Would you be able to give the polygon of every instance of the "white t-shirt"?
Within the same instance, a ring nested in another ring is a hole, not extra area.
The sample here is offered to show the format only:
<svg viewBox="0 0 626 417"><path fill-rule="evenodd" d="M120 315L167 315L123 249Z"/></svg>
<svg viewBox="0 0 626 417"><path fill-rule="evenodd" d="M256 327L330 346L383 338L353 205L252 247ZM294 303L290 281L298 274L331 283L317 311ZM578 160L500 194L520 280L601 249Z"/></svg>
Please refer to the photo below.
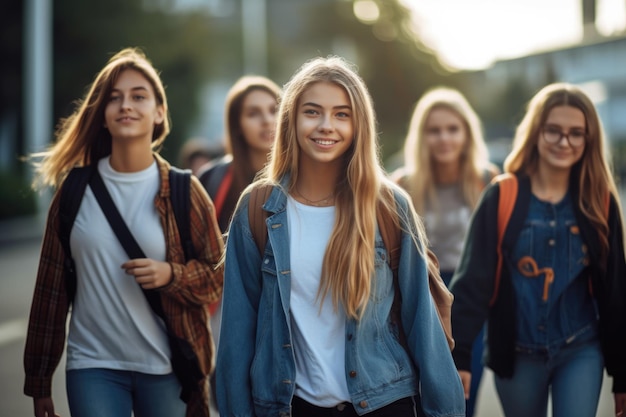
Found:
<svg viewBox="0 0 626 417"><path fill-rule="evenodd" d="M302 204L289 197L287 205L288 224L290 235L291 293L290 308L296 367L296 384L295 395L317 406L330 407L350 399L345 373L345 328L346 316L342 306L335 312L330 294L326 295L320 310L320 301L317 297L320 281L323 258L334 226L335 207L313 207Z"/></svg>
<svg viewBox="0 0 626 417"><path fill-rule="evenodd" d="M70 235L71 252L76 264L77 280L77 290L71 317L67 353L67 369L101 368L133 371L151 374L166 374L171 372L170 353L164 323L152 310L134 277L127 274L120 266L129 259L110 226L92 191L88 185ZM160 180L156 160L147 170L131 173L121 173L113 170L108 157L98 161L98 169L113 200L128 227L147 257L164 262L166 255L165 237L154 202L160 185Z"/></svg>

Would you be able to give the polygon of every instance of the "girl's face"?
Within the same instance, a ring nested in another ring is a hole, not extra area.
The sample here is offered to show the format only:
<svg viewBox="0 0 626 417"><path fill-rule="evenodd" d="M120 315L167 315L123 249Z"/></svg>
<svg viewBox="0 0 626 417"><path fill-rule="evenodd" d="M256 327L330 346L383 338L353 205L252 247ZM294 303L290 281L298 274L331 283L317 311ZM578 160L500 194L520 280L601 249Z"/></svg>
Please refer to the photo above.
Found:
<svg viewBox="0 0 626 417"><path fill-rule="evenodd" d="M424 132L431 159L435 164L455 164L459 163L465 148L468 137L467 130L463 121L459 114L452 110L444 107L436 107L430 111L424 126Z"/></svg>
<svg viewBox="0 0 626 417"><path fill-rule="evenodd" d="M348 94L343 88L336 84L328 82L318 82L313 84L303 93L298 102L296 125L297 140L300 148L300 158L301 162L328 163L341 161L341 157L352 145L354 132L353 119L353 112Z"/></svg>
<svg viewBox="0 0 626 417"><path fill-rule="evenodd" d="M263 90L253 90L247 94L242 103L242 109L240 117L240 126L247 145L252 149L265 152L269 152L275 137L277 102L273 95Z"/></svg>
<svg viewBox="0 0 626 417"><path fill-rule="evenodd" d="M105 108L105 125L114 140L122 140L127 141L136 139L145 140L151 144L154 126L164 122L164 110L162 105L158 104L153 88L149 81L138 70L128 69L121 73L115 83Z"/></svg>
<svg viewBox="0 0 626 417"><path fill-rule="evenodd" d="M586 144L586 120L584 114L580 109L570 106L563 105L555 107L551 109L543 126L541 126L537 145L539 156L539 165L551 169L566 170L570 170L572 166L582 158Z"/></svg>

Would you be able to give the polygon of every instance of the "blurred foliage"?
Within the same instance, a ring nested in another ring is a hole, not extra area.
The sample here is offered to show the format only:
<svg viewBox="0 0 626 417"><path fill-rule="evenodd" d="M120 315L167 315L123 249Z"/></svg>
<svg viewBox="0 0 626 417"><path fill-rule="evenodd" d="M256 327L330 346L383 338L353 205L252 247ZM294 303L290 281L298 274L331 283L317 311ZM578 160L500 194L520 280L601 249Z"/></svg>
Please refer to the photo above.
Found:
<svg viewBox="0 0 626 417"><path fill-rule="evenodd" d="M82 98L97 73L114 53L125 47L134 46L142 48L160 72L167 91L172 121L172 131L161 153L173 163L185 139L199 133L192 130L207 116L202 114L206 86L214 82L227 86L244 74L243 41L241 18L242 0L214 0L212 8L200 1L195 8L174 8L178 0L111 0L104 2L86 2L82 0L55 0L53 5L53 119L55 123L73 112L77 100ZM448 85L464 92L477 91L470 99L485 122L489 137L501 136L498 132L511 132L529 96L524 85L511 84L496 96L487 98L480 94L480 87L468 85L472 77L465 73L451 73L439 63L434 53L416 37L410 11L397 0L369 0L377 5L379 18L366 22L355 17L354 3L360 0L266 0L267 56L267 75L282 86L306 60L317 56L340 55L356 64L372 95L377 113L383 161L401 150L415 103L426 90L437 85ZM23 43L24 1L9 0L0 16L0 46L3 58L0 64L0 83L2 90L0 105L0 121L12 112L22 121ZM16 141L19 153L24 152L21 126ZM221 8L217 14L211 14L218 2Z"/></svg>
<svg viewBox="0 0 626 417"><path fill-rule="evenodd" d="M230 83L243 74L241 11L241 0L221 0L229 5L232 13L221 16L210 15L208 7L172 12L173 0L110 0L106 2L85 2L81 0L58 0L53 2L53 119L56 123L73 112L77 100L83 97L96 74L112 54L127 46L140 46L159 70L166 86L173 125L172 132L163 149L164 156L173 161L184 140L191 135L189 129L202 117L199 93L208 82L220 79ZM305 61L316 56L339 54L356 63L371 91L379 118L384 157L401 148L413 105L427 87L445 82L447 74L430 51L412 33L410 12L396 0L374 0L381 14L375 23L363 23L356 18L351 0L267 0L267 24L268 76L283 85L295 70ZM12 0L0 19L4 32L2 49L16 62L22 62L21 47L13 40L20 39L23 17L22 2ZM16 104L13 98L21 97L21 66L2 66L3 106Z"/></svg>
<svg viewBox="0 0 626 417"><path fill-rule="evenodd" d="M166 88L172 121L172 132L165 144L163 153L169 160L175 160L176 153L186 135L186 128L199 114L199 98L196 92L211 74L212 43L207 40L218 38L218 34L213 31L208 14L198 11L182 14L172 14L157 10L146 11L142 0L109 0L105 2L87 2L80 0L54 1L54 121L73 113L75 100L84 96L97 73L114 53L125 47L136 46L142 49L160 72Z"/></svg>
<svg viewBox="0 0 626 417"><path fill-rule="evenodd" d="M438 62L434 54L417 39L411 28L412 23L409 10L396 0L378 0L379 17L375 23L363 23L355 17L352 1L324 1L312 2L307 1L269 0L267 14L278 20L280 14L277 8L290 7L295 20L285 24L299 29L290 31L284 27L271 34L269 53L270 72L278 75L278 79L286 81L303 62L314 57L339 54L356 64L372 95L378 118L383 160L401 149L414 105L424 91L433 85L453 82L448 73ZM291 66L284 66L285 57L293 57Z"/></svg>
<svg viewBox="0 0 626 417"><path fill-rule="evenodd" d="M16 123L19 137L22 133L21 123L19 123L22 107L22 75L23 71L22 60L23 28L23 17L22 2L18 0L11 0L3 3L0 18L0 59L0 130L3 123ZM10 167L17 173L23 173L23 168L16 158L14 166ZM21 148L23 141L16 138L16 144L18 152L24 152Z"/></svg>

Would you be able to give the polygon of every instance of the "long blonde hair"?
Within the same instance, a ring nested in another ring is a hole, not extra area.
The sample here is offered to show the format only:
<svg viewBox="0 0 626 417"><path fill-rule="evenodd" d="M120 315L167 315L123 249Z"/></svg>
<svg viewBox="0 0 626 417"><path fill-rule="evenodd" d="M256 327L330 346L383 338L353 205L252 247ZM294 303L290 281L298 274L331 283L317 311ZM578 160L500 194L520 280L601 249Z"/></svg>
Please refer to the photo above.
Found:
<svg viewBox="0 0 626 417"><path fill-rule="evenodd" d="M423 213L425 209L425 202L430 201L436 204L434 169L424 130L428 118L433 110L443 108L450 110L459 116L463 123L467 138L460 159L460 175L464 199L471 208L475 207L485 182L485 171L495 175L498 169L489 162L489 154L483 137L481 121L464 96L457 90L445 87L437 87L426 92L416 104L405 141L404 156L403 178L401 182L412 197L413 203L419 213Z"/></svg>
<svg viewBox="0 0 626 417"><path fill-rule="evenodd" d="M152 139L152 149L158 149L170 131L170 120L164 87L158 73L143 52L136 48L126 48L114 55L97 75L84 99L77 102L77 108L71 116L61 120L55 134L56 142L43 152L33 154L31 158L41 160L35 163L37 175L33 183L34 188L48 185L58 187L72 167L89 165L110 154L112 146L112 138L109 132L104 126L104 111L114 85L121 73L129 68L141 73L152 85L158 105L162 106L165 114L163 122L155 126Z"/></svg>
<svg viewBox="0 0 626 417"><path fill-rule="evenodd" d="M339 86L345 90L349 97L352 109L355 136L352 145L344 155L344 172L336 186L336 218L334 228L323 260L322 275L318 297L323 300L324 296L330 292L334 307L342 304L348 317L359 318L364 312L370 295L371 285L375 270L374 259L377 202L381 199L382 191L388 187L397 188L387 180L379 158L376 127L376 119L371 98L365 84L352 66L340 57L315 58L305 63L294 75L286 85L279 109L276 138L268 166L263 172L261 179L276 184L286 175L290 176L289 190L297 182L299 171L299 147L296 135L297 109L302 94L315 83L328 82Z"/></svg>
<svg viewBox="0 0 626 417"><path fill-rule="evenodd" d="M577 87L564 83L553 83L541 89L529 102L525 116L517 127L512 150L505 160L504 167L506 172L517 173L531 176L537 172L539 159L538 146L541 130L553 108L559 106L569 106L579 109L585 115L587 136L583 155L570 172L576 178L571 178L570 183L577 182L579 189L579 198L578 205L581 211L589 220L597 231L600 239L601 251L604 257L608 252L608 220L605 215L606 197L609 192L615 196L619 209L620 205L610 163L605 152L605 137L602 125L594 105L587 95Z"/></svg>

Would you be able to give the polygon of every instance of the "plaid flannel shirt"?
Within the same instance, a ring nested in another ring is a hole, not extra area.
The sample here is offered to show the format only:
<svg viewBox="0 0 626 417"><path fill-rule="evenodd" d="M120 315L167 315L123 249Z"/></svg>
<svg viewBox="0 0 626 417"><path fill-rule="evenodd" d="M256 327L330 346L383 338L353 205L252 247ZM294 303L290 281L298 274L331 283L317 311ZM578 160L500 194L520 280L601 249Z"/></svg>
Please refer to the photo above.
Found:
<svg viewBox="0 0 626 417"><path fill-rule="evenodd" d="M208 304L215 302L221 297L223 286L223 270L218 266L224 250L223 239L216 221L213 203L196 177L192 176L190 193L191 201L190 223L192 241L197 257L185 263L183 250L170 198L170 188L168 174L170 165L158 155L154 154L158 165L161 184L155 203L166 238L166 258L172 268L172 280L168 285L159 289L164 310L173 332L189 341L197 355L204 374L208 376L214 365L214 346L208 322ZM24 393L35 398L50 397L52 376L61 358L65 344L66 323L70 305L66 293L64 264L65 256L59 236L59 207L60 193L58 189L50 206L42 245L38 272L31 310L24 356L25 380ZM194 393L187 407L187 416L209 416L207 380L205 376L200 390Z"/></svg>

